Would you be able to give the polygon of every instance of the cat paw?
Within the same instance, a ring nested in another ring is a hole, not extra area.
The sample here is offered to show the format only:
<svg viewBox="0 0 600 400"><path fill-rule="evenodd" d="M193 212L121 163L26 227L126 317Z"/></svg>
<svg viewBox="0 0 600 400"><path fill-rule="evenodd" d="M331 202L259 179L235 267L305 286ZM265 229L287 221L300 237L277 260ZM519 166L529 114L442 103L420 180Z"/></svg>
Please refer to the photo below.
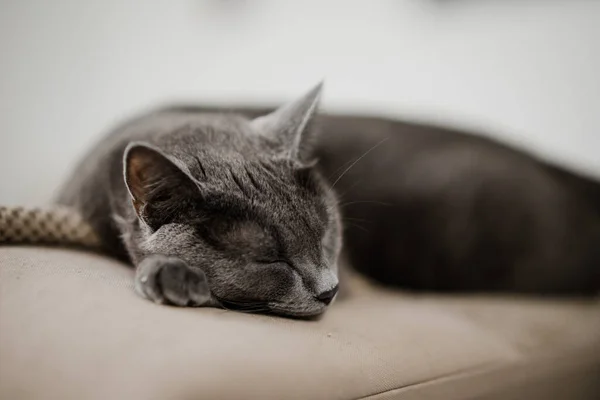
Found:
<svg viewBox="0 0 600 400"><path fill-rule="evenodd" d="M137 266L135 278L135 291L140 295L156 303L183 306L200 306L206 304L211 297L206 277L201 270L192 268L179 258L160 255L153 255L146 258Z"/></svg>

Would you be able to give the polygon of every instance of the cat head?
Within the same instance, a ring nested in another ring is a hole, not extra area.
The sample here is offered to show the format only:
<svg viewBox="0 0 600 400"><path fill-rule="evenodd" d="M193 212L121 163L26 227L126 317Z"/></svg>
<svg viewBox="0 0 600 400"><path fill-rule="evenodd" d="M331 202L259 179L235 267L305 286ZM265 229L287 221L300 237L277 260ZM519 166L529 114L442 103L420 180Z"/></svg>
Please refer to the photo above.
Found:
<svg viewBox="0 0 600 400"><path fill-rule="evenodd" d="M145 143L131 143L126 150L124 158L125 180L139 224L138 247L143 254L156 253L179 257L193 267L201 268L206 275L214 303L224 307L252 311L266 311L287 316L309 316L321 314L332 301L338 288L337 261L341 245L340 220L335 196L316 168L317 160L312 158L310 143L314 135L311 124L318 105L321 89L319 85L297 100L283 106L271 113L252 120L237 116L220 116L219 122L206 122L195 131L179 137L178 143L170 153ZM194 141L194 135L213 138Z"/></svg>

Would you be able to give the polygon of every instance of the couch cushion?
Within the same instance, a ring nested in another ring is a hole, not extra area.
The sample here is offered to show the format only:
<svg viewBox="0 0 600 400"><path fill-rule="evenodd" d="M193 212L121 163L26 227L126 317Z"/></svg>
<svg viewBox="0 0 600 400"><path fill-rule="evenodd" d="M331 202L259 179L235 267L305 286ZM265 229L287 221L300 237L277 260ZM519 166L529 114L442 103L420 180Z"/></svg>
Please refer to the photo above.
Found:
<svg viewBox="0 0 600 400"><path fill-rule="evenodd" d="M600 301L538 301L513 298L418 296L381 290L359 280L348 298L336 303L320 321L300 321L204 308L186 309L156 305L134 295L130 268L98 255L61 249L14 247L1 247L0 252L0 398L13 399L350 399L362 398L385 399L542 398L594 398L600 391Z"/></svg>

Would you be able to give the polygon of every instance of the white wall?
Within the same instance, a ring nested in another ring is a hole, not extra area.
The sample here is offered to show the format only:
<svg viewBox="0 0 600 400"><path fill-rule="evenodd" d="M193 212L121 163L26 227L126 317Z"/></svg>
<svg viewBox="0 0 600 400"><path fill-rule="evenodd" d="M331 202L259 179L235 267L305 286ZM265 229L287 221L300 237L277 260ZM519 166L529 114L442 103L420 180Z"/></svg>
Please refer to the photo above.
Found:
<svg viewBox="0 0 600 400"><path fill-rule="evenodd" d="M325 109L367 110L491 129L494 133L561 162L600 175L600 2L579 0L435 0L207 0L203 1L119 0L85 1L77 0L0 0L0 203L40 203L46 200L65 172L90 143L116 119L145 106L172 99L226 101L276 101L299 94L322 77L326 77Z"/></svg>

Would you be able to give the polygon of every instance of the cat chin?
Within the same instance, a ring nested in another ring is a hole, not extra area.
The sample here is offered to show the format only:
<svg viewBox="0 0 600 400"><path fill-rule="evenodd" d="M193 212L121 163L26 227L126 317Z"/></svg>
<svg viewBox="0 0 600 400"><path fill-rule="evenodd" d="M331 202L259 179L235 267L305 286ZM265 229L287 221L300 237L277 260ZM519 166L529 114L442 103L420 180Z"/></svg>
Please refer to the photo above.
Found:
<svg viewBox="0 0 600 400"><path fill-rule="evenodd" d="M328 306L320 306L316 308L310 309L304 309L290 308L280 307L276 305L269 305L269 309L271 310L271 313L282 317L294 318L307 319L313 319L318 318L323 315L328 308Z"/></svg>
<svg viewBox="0 0 600 400"><path fill-rule="evenodd" d="M329 307L324 305L315 307L287 307L279 304L267 303L257 303L250 305L242 305L238 303L228 301L224 299L219 299L214 296L212 296L210 300L202 306L219 308L232 311L257 314L276 315L282 317L302 319L316 319L323 315Z"/></svg>

